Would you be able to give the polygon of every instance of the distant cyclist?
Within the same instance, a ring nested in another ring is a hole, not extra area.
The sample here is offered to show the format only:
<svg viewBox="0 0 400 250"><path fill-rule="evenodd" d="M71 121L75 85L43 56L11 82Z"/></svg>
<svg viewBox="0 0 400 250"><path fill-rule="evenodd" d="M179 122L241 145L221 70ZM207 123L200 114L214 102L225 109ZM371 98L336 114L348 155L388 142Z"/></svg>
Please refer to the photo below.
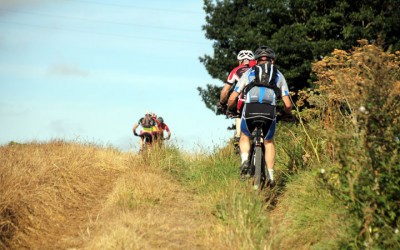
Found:
<svg viewBox="0 0 400 250"><path fill-rule="evenodd" d="M158 117L157 120L157 128L158 126L157 135L158 139L163 140L164 138L164 130L167 134L167 137L164 139L169 140L171 136L171 132L168 126L164 121L164 120L162 117Z"/></svg>
<svg viewBox="0 0 400 250"><path fill-rule="evenodd" d="M225 110L228 98L233 91L237 83L243 74L245 72L251 68L255 63L254 59L255 59L253 52L250 50L241 50L237 56L238 65L229 74L225 84L222 89L220 95L219 105L220 109ZM230 110L230 115L235 116L236 131L234 140L236 144L240 137L240 112L236 109Z"/></svg>
<svg viewBox="0 0 400 250"><path fill-rule="evenodd" d="M237 96L242 93L244 100L244 105L241 118L241 129L242 131L239 144L241 157L241 172L242 176L247 174L250 169L249 155L250 147L250 137L255 128L253 122L255 119L260 120L264 120L265 124L262 128L264 138L265 156L266 165L268 169L269 183L275 185L273 171L275 160L275 148L273 139L276 125L276 103L281 97L284 104L285 112L290 113L292 105L289 96L289 92L287 83L282 73L278 70L274 64L276 57L275 52L267 46L261 46L255 52L255 57L257 61L257 65L250 70L244 73L239 81L235 90L230 96L228 102L228 108L235 108Z"/></svg>
<svg viewBox="0 0 400 250"><path fill-rule="evenodd" d="M135 136L139 136L140 138L140 150L142 150L144 145L143 144L143 140L144 136L147 136L149 139L151 144L152 141L153 143L154 137L153 133L154 131L154 127L157 125L150 112L146 112L144 116L145 117L140 118L138 122L139 123L134 124L133 129L132 129ZM136 131L136 130L140 125L142 128L142 129L138 135Z"/></svg>

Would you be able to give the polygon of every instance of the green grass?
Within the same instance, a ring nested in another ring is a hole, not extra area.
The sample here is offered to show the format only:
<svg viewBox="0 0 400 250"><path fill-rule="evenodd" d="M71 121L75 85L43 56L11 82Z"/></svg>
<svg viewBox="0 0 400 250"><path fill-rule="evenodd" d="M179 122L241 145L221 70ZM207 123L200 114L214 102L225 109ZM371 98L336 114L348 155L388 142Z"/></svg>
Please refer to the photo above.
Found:
<svg viewBox="0 0 400 250"><path fill-rule="evenodd" d="M284 195L280 199L276 210L271 212L271 215L274 219L274 225L277 229L273 237L273 249L280 249L285 246L288 249L302 248L309 249L339 249L342 243L350 241L355 233L353 226L356 222L351 218L349 213L346 208L325 189L319 185L318 179L310 172L305 172L301 174L294 176L288 181Z"/></svg>
<svg viewBox="0 0 400 250"><path fill-rule="evenodd" d="M295 172L289 166L295 157L298 162L305 152L292 142L292 147L296 147L297 156L288 155L282 147L288 147L282 140L276 142L277 148L276 177L278 184L277 188L260 193L253 191L249 183L239 181L239 170L240 160L239 156L235 155L231 146L216 150L210 154L184 155L179 149L172 147L161 151L154 160L167 172L174 178L178 179L182 184L202 197L204 203L219 222L218 230L226 240L226 247L233 249L338 249L343 242L350 241L354 234L351 226L356 224L350 217L348 211L329 192L319 185L318 178L309 167L300 166ZM317 165L311 169L321 169Z"/></svg>

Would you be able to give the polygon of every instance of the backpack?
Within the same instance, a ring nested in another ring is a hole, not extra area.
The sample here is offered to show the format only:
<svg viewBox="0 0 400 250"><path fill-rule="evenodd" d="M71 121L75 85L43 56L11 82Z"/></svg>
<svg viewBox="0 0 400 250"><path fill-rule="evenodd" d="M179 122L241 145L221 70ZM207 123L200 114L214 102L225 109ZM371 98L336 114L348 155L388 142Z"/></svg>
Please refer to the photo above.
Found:
<svg viewBox="0 0 400 250"><path fill-rule="evenodd" d="M146 117L148 116L145 117L141 119L141 124L143 128L150 128L154 126L155 126L155 124L154 120L150 117Z"/></svg>
<svg viewBox="0 0 400 250"><path fill-rule="evenodd" d="M278 71L278 70L275 65L270 62L269 62L265 64L257 65L253 66L252 69L255 73L255 77L253 81L248 84L243 91L243 95L245 100L248 93L249 93L252 88L256 86L261 87L266 87L273 90L275 94L276 100L278 100L281 96L281 92L278 86L277 85L278 75L277 77Z"/></svg>

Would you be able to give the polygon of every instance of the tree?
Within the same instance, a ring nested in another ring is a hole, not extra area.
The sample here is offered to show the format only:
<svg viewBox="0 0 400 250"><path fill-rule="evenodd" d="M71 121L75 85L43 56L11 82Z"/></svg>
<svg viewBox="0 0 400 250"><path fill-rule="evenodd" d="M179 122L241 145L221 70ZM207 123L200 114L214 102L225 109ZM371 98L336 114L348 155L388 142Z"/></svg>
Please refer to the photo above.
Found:
<svg viewBox="0 0 400 250"><path fill-rule="evenodd" d="M206 38L213 40L214 56L204 55L199 58L211 76L224 82L229 72L236 64L236 54L243 49L249 49L254 50L261 45L267 45L273 48L277 55L277 65L287 79L291 90L296 91L305 87L310 87L311 79L311 63L318 60L332 52L335 48L347 50L357 44L357 40L363 38L370 40L381 39L387 47L397 51L400 47L400 13L397 9L397 0L334 0L330 1L320 0L230 0L219 1L204 0L204 9L206 13L206 23L203 27ZM208 109L215 111L219 95L222 86L207 84L206 88L197 87L199 92Z"/></svg>

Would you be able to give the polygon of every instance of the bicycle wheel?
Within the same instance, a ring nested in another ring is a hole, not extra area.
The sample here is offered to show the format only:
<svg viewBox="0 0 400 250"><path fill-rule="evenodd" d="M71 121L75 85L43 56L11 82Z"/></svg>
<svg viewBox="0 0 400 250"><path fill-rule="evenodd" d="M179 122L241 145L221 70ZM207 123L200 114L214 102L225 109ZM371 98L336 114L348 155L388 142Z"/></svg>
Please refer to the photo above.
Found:
<svg viewBox="0 0 400 250"><path fill-rule="evenodd" d="M253 187L255 190L259 189L261 190L263 186L263 173L262 169L263 163L262 164L263 156L261 147L256 147L255 150L255 167L254 178Z"/></svg>
<svg viewBox="0 0 400 250"><path fill-rule="evenodd" d="M140 153L144 153L146 151L147 147L148 140L146 136L143 136L142 149L141 147Z"/></svg>

